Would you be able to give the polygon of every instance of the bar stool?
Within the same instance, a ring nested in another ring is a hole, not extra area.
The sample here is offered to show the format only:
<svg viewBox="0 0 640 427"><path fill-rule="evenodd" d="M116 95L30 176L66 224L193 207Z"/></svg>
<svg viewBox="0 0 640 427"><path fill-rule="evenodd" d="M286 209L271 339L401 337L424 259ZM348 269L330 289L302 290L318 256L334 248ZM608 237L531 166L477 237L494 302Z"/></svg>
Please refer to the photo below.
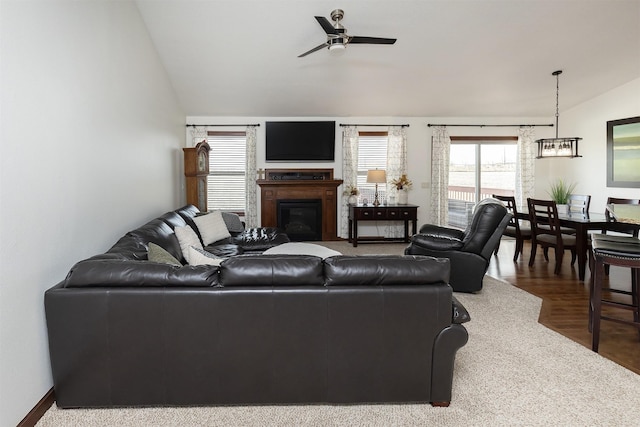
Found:
<svg viewBox="0 0 640 427"><path fill-rule="evenodd" d="M590 283L589 328L592 333L592 351L598 352L601 319L632 325L640 330L639 296L640 270L640 239L633 237L592 234L592 277ZM605 265L631 268L631 292L608 288L603 288L605 277ZM633 320L629 320L602 315L602 306L609 306L633 311ZM631 296L631 303L624 303L602 299L603 290L607 292L619 293Z"/></svg>

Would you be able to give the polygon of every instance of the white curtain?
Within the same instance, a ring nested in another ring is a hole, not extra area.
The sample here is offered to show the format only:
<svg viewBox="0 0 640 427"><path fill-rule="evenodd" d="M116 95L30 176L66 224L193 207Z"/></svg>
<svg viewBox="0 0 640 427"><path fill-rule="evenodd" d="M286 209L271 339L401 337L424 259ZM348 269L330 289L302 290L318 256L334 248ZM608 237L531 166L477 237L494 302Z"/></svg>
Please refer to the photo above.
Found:
<svg viewBox="0 0 640 427"><path fill-rule="evenodd" d="M535 139L535 130L533 126L519 127L517 148L518 155L516 167L516 174L515 193L516 205L525 207L527 198L534 196L535 173L535 158L536 154Z"/></svg>
<svg viewBox="0 0 640 427"><path fill-rule="evenodd" d="M450 149L451 141L448 131L445 126L434 126L432 132L432 172L431 177L432 181L431 192L431 204L430 208L431 219L431 223L446 226L448 222L448 187L449 177Z"/></svg>
<svg viewBox="0 0 640 427"><path fill-rule="evenodd" d="M358 144L359 136L357 126L345 126L343 129L343 161L342 165L343 175L343 190L350 186L357 187L358 148ZM344 238L348 238L349 227L348 226L348 195L343 194L341 198L342 203L341 218L340 237Z"/></svg>
<svg viewBox="0 0 640 427"><path fill-rule="evenodd" d="M246 131L246 159L245 182L245 195L246 199L245 210L245 221L247 228L258 227L257 210L257 185L256 181L257 177L256 147L257 143L257 134L255 126L247 126Z"/></svg>
<svg viewBox="0 0 640 427"><path fill-rule="evenodd" d="M388 132L387 158L386 171L387 180L386 189L386 194L391 195L395 194L395 188L389 181L399 178L403 174L407 173L407 143L406 128L401 126L390 126ZM394 238L404 237L404 224L396 224L387 221L384 234L385 237Z"/></svg>

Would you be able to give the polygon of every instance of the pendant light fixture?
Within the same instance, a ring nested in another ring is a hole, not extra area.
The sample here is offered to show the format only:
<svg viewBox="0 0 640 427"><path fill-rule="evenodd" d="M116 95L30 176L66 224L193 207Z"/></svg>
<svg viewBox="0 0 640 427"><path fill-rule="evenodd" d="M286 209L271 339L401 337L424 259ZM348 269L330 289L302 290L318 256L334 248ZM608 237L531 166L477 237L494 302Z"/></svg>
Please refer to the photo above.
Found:
<svg viewBox="0 0 640 427"><path fill-rule="evenodd" d="M559 76L562 72L562 70L557 70L551 74L556 77L556 97L555 130L556 134L555 138L540 139L536 140L538 147L538 153L537 158L569 157L567 158L582 157L578 153L578 143L582 138L577 137L561 138L558 137L559 107Z"/></svg>

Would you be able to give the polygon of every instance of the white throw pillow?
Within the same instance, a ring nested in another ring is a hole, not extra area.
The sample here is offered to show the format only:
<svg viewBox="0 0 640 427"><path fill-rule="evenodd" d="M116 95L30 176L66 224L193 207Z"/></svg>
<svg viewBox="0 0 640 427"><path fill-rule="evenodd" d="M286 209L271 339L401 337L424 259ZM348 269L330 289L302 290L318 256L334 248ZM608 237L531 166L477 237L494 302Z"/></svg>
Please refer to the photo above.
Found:
<svg viewBox="0 0 640 427"><path fill-rule="evenodd" d="M194 247L202 249L203 247L196 233L189 225L181 227L175 227L174 231L179 242L181 248L182 254L187 262L191 264L189 257L189 248L193 246Z"/></svg>
<svg viewBox="0 0 640 427"><path fill-rule="evenodd" d="M220 211L214 211L208 214L194 217L194 221L201 235L203 243L205 246L220 240L227 238L231 236L223 219Z"/></svg>
<svg viewBox="0 0 640 427"><path fill-rule="evenodd" d="M188 248L189 258L189 265L212 265L219 266L224 259L216 256L210 253L192 246Z"/></svg>

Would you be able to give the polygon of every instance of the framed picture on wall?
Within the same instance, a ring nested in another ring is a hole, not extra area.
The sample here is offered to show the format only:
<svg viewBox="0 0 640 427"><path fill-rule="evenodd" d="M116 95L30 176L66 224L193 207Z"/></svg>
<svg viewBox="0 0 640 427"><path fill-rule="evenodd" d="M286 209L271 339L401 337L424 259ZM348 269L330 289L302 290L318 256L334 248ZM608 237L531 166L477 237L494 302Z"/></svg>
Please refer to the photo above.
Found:
<svg viewBox="0 0 640 427"><path fill-rule="evenodd" d="M607 123L607 187L633 187L640 188L640 116L624 119L609 121Z"/></svg>

